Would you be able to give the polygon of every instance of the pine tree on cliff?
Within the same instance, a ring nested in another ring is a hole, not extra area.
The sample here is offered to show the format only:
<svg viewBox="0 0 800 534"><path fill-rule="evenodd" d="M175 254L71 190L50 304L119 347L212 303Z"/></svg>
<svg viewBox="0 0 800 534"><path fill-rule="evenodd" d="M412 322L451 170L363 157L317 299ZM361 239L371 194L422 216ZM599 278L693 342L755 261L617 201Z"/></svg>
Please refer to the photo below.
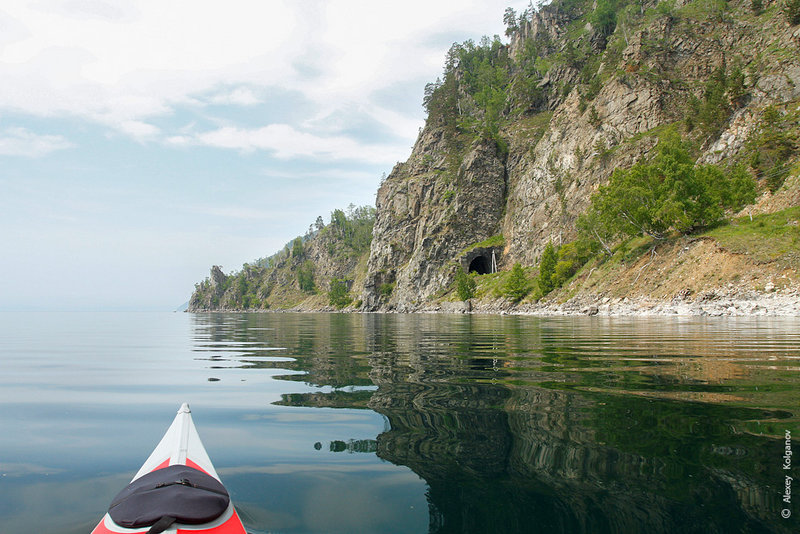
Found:
<svg viewBox="0 0 800 534"><path fill-rule="evenodd" d="M522 300L530 291L528 280L522 267L519 263L515 263L504 286L503 295L516 303Z"/></svg>
<svg viewBox="0 0 800 534"><path fill-rule="evenodd" d="M556 252L552 242L548 242L542 254L539 269L538 286L543 297L551 292L555 287L555 273L556 265L558 260Z"/></svg>

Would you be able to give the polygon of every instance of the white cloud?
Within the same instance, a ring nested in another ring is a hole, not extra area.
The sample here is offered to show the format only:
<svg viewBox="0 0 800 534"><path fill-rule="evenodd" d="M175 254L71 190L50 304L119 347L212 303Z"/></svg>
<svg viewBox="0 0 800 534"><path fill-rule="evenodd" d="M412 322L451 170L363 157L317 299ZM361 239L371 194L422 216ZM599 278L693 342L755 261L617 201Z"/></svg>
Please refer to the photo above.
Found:
<svg viewBox="0 0 800 534"><path fill-rule="evenodd" d="M360 143L346 136L320 136L298 130L287 124L272 124L264 127L247 129L228 126L197 134L190 141L185 137L170 138L174 144L186 143L251 152L258 150L271 151L278 159L288 159L300 157L342 159L373 163L383 163L394 161L398 155L408 151L407 146L391 146Z"/></svg>
<svg viewBox="0 0 800 534"><path fill-rule="evenodd" d="M65 17L80 19L99 19L109 21L122 21L129 20L136 16L137 12L134 5L130 2L119 1L113 2L102 0L40 0L39 2L33 3L31 7L48 13L56 12Z"/></svg>
<svg viewBox="0 0 800 534"><path fill-rule="evenodd" d="M293 2L287 1L228 0L223 4L209 0L118 0L34 0L6 3L0 16L0 29L13 27L12 38L0 42L0 77L15 82L0 85L0 109L38 116L75 116L100 123L138 139L160 135L174 145L176 132L158 132L152 124L155 117L169 116L178 106L208 102L224 105L251 106L262 102L257 88L276 87L302 93L322 114L361 105L379 120L383 117L404 136L414 137L418 117L405 117L389 110L370 109L372 93L410 79L433 80L440 72L447 44L431 42L431 35L452 32L467 38L502 31L501 15L508 1L462 0L386 2L359 0ZM249 137L265 136L268 132L250 132Z"/></svg>
<svg viewBox="0 0 800 534"><path fill-rule="evenodd" d="M4 46L11 43L30 37L30 33L24 25L18 20L10 16L1 10L0 11L0 46Z"/></svg>
<svg viewBox="0 0 800 534"><path fill-rule="evenodd" d="M261 103L261 100L252 89L245 87L240 87L228 92L217 94L211 97L210 102L215 104L226 105L234 105L247 106Z"/></svg>
<svg viewBox="0 0 800 534"><path fill-rule="evenodd" d="M238 86L254 81L257 86L290 76L293 69L281 59L290 52L284 49L293 43L294 13L281 3L234 1L222 5L215 2L151 1L137 3L139 15L120 19L68 16L63 9L46 10L50 5L63 6L70 2L18 2L4 7L8 14L2 19L17 26L16 39L0 49L0 76L15 83L0 85L0 108L37 116L78 116L135 135L142 131L125 126L126 121L147 122L153 117L170 114L178 104L194 102L194 95L206 93L221 85ZM244 91L234 91L228 98L240 104L252 100Z"/></svg>
<svg viewBox="0 0 800 534"><path fill-rule="evenodd" d="M316 132L331 134L336 134L347 130L361 120L367 120L383 127L398 137L403 137L409 139L414 139L424 121L417 117L410 117L384 107L367 102L357 104L351 104L332 111L325 109L320 113L308 119L302 123L302 128Z"/></svg>
<svg viewBox="0 0 800 534"><path fill-rule="evenodd" d="M37 157L45 155L55 151L73 147L74 145L59 135L47 135L37 134L24 128L8 128L0 133L0 155L5 155L31 157Z"/></svg>
<svg viewBox="0 0 800 534"><path fill-rule="evenodd" d="M192 145L192 137L185 135L177 135L173 136L169 136L163 140L166 144L178 147L184 147Z"/></svg>
<svg viewBox="0 0 800 534"><path fill-rule="evenodd" d="M155 136L160 133L160 129L153 125L137 120L127 120L118 124L117 127L120 131L133 137L140 140L144 140Z"/></svg>

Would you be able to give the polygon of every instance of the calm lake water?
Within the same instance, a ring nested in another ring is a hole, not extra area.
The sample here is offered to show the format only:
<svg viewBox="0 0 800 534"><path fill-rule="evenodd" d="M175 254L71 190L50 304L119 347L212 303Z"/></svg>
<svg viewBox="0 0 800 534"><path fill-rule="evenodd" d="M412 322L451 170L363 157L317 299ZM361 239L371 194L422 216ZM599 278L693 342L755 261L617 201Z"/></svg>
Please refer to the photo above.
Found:
<svg viewBox="0 0 800 534"><path fill-rule="evenodd" d="M701 319L542 318L478 316L298 314L1 313L0 322L0 533L87 534L158 442L182 402L189 402L200 434L249 531L257 533L373 532L434 533L544 532L715 533L800 531L800 480L792 482L792 503L783 503L786 475L800 476L800 319ZM783 469L787 431L794 452L792 469Z"/></svg>

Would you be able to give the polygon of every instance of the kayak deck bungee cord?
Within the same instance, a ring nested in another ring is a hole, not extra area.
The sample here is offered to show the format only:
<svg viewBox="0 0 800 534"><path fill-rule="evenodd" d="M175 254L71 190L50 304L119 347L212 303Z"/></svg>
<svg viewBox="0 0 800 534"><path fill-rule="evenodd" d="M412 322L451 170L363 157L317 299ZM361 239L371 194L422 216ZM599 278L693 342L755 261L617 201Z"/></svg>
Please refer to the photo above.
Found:
<svg viewBox="0 0 800 534"><path fill-rule="evenodd" d="M113 499L108 511L91 534L239 534L247 534L229 496L213 466L194 425L188 404L184 403L164 436L129 484Z"/></svg>

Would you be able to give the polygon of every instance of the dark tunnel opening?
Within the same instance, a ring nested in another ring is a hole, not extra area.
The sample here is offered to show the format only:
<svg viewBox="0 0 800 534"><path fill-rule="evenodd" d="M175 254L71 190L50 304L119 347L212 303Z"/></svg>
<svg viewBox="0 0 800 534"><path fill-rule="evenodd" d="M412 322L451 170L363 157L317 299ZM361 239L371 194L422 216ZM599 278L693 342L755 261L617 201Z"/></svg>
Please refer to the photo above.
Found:
<svg viewBox="0 0 800 534"><path fill-rule="evenodd" d="M487 260L484 256L476 256L471 262L468 270L470 273L475 272L481 275L489 273L489 268Z"/></svg>

